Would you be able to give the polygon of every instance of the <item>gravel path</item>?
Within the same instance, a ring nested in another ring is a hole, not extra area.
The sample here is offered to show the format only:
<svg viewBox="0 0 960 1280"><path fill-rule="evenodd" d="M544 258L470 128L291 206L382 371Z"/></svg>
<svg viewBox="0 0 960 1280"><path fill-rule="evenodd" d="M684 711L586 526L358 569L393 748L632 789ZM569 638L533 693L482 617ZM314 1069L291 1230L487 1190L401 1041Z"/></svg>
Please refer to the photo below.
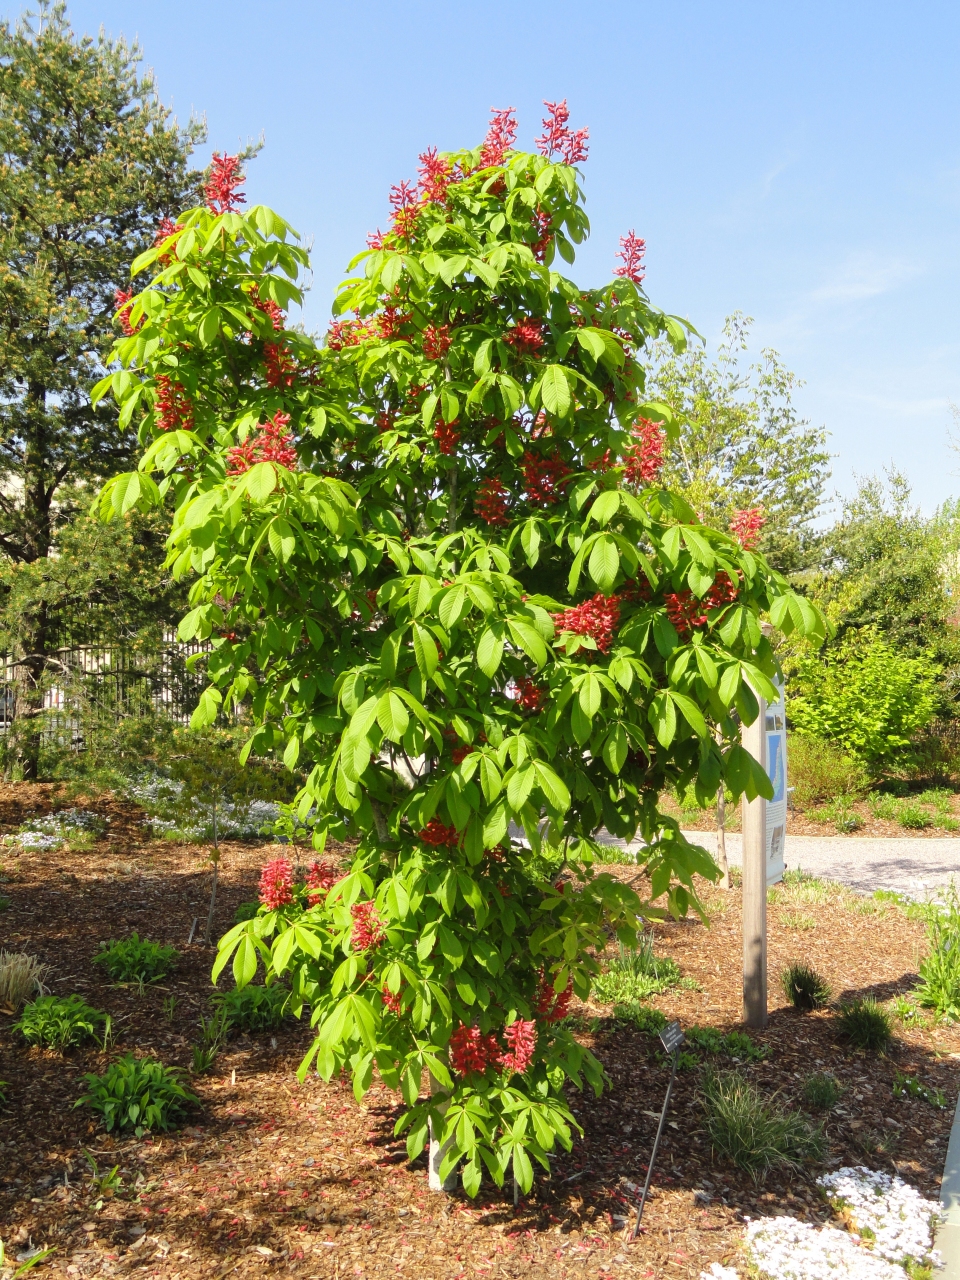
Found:
<svg viewBox="0 0 960 1280"><path fill-rule="evenodd" d="M916 899L925 899L950 882L952 876L960 877L960 838L864 838L845 836L828 837L787 835L785 861L789 868L800 868L824 878L838 881L859 892L870 893L877 889L895 890ZM686 838L716 854L716 837L714 832L686 831ZM730 865L739 865L741 861L741 835L729 832L725 840ZM609 837L610 843L625 847L625 842Z"/></svg>

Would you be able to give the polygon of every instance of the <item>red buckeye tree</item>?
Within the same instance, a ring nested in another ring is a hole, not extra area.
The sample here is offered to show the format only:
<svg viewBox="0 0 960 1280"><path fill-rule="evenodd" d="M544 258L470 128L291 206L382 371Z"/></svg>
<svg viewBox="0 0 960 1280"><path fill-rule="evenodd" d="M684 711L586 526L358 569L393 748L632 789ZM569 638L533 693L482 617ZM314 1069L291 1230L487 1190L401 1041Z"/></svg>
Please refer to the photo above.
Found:
<svg viewBox="0 0 960 1280"><path fill-rule="evenodd" d="M209 683L194 720L211 723L224 704L247 702L257 725L249 747L310 766L300 816L313 815L318 858L303 881L283 858L264 868L261 912L223 937L215 974L230 961L241 985L258 971L290 981L292 1009L309 1014L316 1036L301 1070L350 1071L358 1099L377 1073L403 1096L410 1157L433 1135L432 1175L447 1184L459 1164L468 1193L511 1172L524 1190L557 1143L569 1148L576 1125L565 1088L604 1085L603 1070L564 1022L572 993L585 998L610 935L632 943L646 915L695 907L693 875L715 876L715 866L657 807L664 787L691 784L706 801L723 781L736 793L768 793L769 781L739 745L734 716L750 721L776 667L759 618L816 636L822 620L744 542L703 524L684 502L657 484L664 436L677 426L664 406L644 402L643 347L662 333L681 348L685 327L650 304L643 291L643 241L625 235L611 283L584 291L560 271L588 232L576 166L586 158L586 130L571 131L565 104L550 104L538 153L516 150L513 111L497 111L478 149L420 156L419 181L391 189L391 222L353 262L322 346L288 326L285 313L307 259L287 224L263 206L242 211L235 167L219 159L204 207L185 212L134 268L149 281L127 306L115 373L102 384L138 422L144 451L138 472L111 481L100 499L104 515L165 499L176 507L170 563L195 581L181 636L210 638ZM594 866L600 828L646 842L638 857L650 876L648 901ZM320 857L327 835L357 842L345 874Z"/></svg>

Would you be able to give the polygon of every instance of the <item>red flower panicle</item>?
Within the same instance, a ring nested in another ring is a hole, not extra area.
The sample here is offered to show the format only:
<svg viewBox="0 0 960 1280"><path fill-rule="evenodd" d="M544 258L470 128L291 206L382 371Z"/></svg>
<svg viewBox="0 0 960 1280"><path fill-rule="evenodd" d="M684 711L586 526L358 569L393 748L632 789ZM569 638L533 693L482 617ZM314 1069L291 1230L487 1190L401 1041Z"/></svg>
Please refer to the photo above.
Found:
<svg viewBox="0 0 960 1280"><path fill-rule="evenodd" d="M548 1024L556 1023L567 1017L573 990L572 979L569 979L565 989L559 993L555 991L552 982L543 976L538 993L535 1006L535 1013L540 1020Z"/></svg>
<svg viewBox="0 0 960 1280"><path fill-rule="evenodd" d="M418 834L418 838L425 844L435 847L456 847L459 841L458 833L455 827L443 824L438 818L434 817Z"/></svg>
<svg viewBox="0 0 960 1280"><path fill-rule="evenodd" d="M389 202L393 210L392 219L394 232L403 239L410 239L415 229L420 210L416 189L411 183L404 180L399 184L390 187Z"/></svg>
<svg viewBox="0 0 960 1280"><path fill-rule="evenodd" d="M440 453L449 456L454 454L456 446L461 437L460 432L455 429L457 420L448 424L443 418L437 418L432 436L437 440Z"/></svg>
<svg viewBox="0 0 960 1280"><path fill-rule="evenodd" d="M163 252L158 255L158 262L163 266L170 264L173 259L175 247L173 243L167 244L171 237L177 235L182 229L177 222L168 217L163 217L158 225L154 238L154 247L166 246Z"/></svg>
<svg viewBox="0 0 960 1280"><path fill-rule="evenodd" d="M312 907L321 900L326 893L340 877L336 873L333 865L324 860L313 862L308 870L306 879L307 897L308 905Z"/></svg>
<svg viewBox="0 0 960 1280"><path fill-rule="evenodd" d="M282 857L267 862L262 869L259 884L259 901L273 911L293 902L293 869L288 859Z"/></svg>
<svg viewBox="0 0 960 1280"><path fill-rule="evenodd" d="M479 487L474 502L475 512L490 526L505 526L510 524L510 517L507 504L508 492L502 482L495 478L486 478Z"/></svg>
<svg viewBox="0 0 960 1280"><path fill-rule="evenodd" d="M588 145L589 130L585 128L572 132L568 127L569 111L565 98L560 104L543 101L549 115L542 120L544 131L543 135L535 140L536 145L541 154L549 158L555 153L559 153L564 163L570 165L585 161L588 156Z"/></svg>
<svg viewBox="0 0 960 1280"><path fill-rule="evenodd" d="M255 308L269 317L274 330L279 332L285 328L285 316L278 304L271 300L264 300L255 294L251 300Z"/></svg>
<svg viewBox="0 0 960 1280"><path fill-rule="evenodd" d="M368 248L372 250L381 250L384 246L384 233L378 228L375 232L367 234L366 241Z"/></svg>
<svg viewBox="0 0 960 1280"><path fill-rule="evenodd" d="M351 946L354 951L366 951L379 944L385 936L384 925L377 912L376 904L372 901L354 903L350 910L353 921L353 927L351 935Z"/></svg>
<svg viewBox="0 0 960 1280"><path fill-rule="evenodd" d="M517 323L503 335L503 339L507 344L512 345L517 353L521 355L536 355L544 345L542 325L540 321L532 319L525 319Z"/></svg>
<svg viewBox="0 0 960 1280"><path fill-rule="evenodd" d="M114 293L115 305L115 313L121 329L125 336L131 336L136 332L130 322L129 315L130 309L133 304L134 294L117 288ZM143 322L142 317L137 327L141 326Z"/></svg>
<svg viewBox="0 0 960 1280"><path fill-rule="evenodd" d="M454 1072L462 1076L472 1071L483 1072L489 1065L499 1066L500 1048L493 1033L482 1034L478 1027L461 1025L452 1034L449 1043L449 1059Z"/></svg>
<svg viewBox="0 0 960 1280"><path fill-rule="evenodd" d="M531 246L536 261L543 262L545 257L545 253L553 235L551 215L544 210L536 210L533 216L534 231L538 238Z"/></svg>
<svg viewBox="0 0 960 1280"><path fill-rule="evenodd" d="M278 411L272 420L261 426L256 435L250 436L240 444L227 451L227 470L229 475L236 476L244 473L259 462L271 462L292 470L297 466L298 457L291 434L287 429L290 422L290 415Z"/></svg>
<svg viewBox="0 0 960 1280"><path fill-rule="evenodd" d="M194 425L193 407L182 386L166 375L160 374L155 379L156 388L154 410L155 424L160 431L167 431L179 429L192 430Z"/></svg>
<svg viewBox="0 0 960 1280"><path fill-rule="evenodd" d="M492 114L490 124L483 143L479 163L480 169L503 164L506 152L511 149L516 139L517 127L514 106L500 110L491 108Z"/></svg>
<svg viewBox="0 0 960 1280"><path fill-rule="evenodd" d="M534 1056L537 1035L535 1022L518 1019L513 1023L504 1029L504 1037L509 1047L508 1052L501 1055L500 1064L504 1070L523 1074L528 1068Z"/></svg>
<svg viewBox="0 0 960 1280"><path fill-rule="evenodd" d="M393 1014L399 1016L402 1002L400 992L392 993L386 985L381 989L381 995L384 1006Z"/></svg>
<svg viewBox="0 0 960 1280"><path fill-rule="evenodd" d="M739 592L739 580L732 579L726 572L721 570L716 575L714 582L704 598L703 602L706 609L712 609L721 607L736 600Z"/></svg>
<svg viewBox="0 0 960 1280"><path fill-rule="evenodd" d="M740 543L744 550L751 550L755 548L766 519L765 515L761 507L751 507L735 511L730 523L730 532Z"/></svg>
<svg viewBox="0 0 960 1280"><path fill-rule="evenodd" d="M237 212L240 205L246 202L245 195L238 189L243 181L239 155L230 156L213 153L210 175L204 187L205 199L209 210L218 215L229 212Z"/></svg>
<svg viewBox="0 0 960 1280"><path fill-rule="evenodd" d="M594 639L598 652L607 654L620 619L619 597L615 595L607 596L597 593L593 598L552 617L558 631L565 631Z"/></svg>
<svg viewBox="0 0 960 1280"><path fill-rule="evenodd" d="M641 417L634 426L633 434L637 442L627 448L624 457L624 478L633 485L644 486L653 483L657 478L663 465L665 433L658 424L648 419Z"/></svg>
<svg viewBox="0 0 960 1280"><path fill-rule="evenodd" d="M523 677L516 685L516 694L515 701L520 710L535 713L541 709L545 691L528 677Z"/></svg>
<svg viewBox="0 0 960 1280"><path fill-rule="evenodd" d="M530 503L542 506L554 505L562 496L561 489L563 481L570 473L570 469L556 453L551 458L545 458L528 450L524 452L521 463L521 470L523 474L525 495Z"/></svg>
<svg viewBox="0 0 960 1280"><path fill-rule="evenodd" d="M402 326L408 323L411 317L410 313L404 311L395 303L387 303L380 314L376 319L375 324L381 338L386 341L402 336L400 332Z"/></svg>
<svg viewBox="0 0 960 1280"><path fill-rule="evenodd" d="M426 357L431 360L442 360L451 346L451 341L448 325L435 326L429 325L423 330L423 350Z"/></svg>
<svg viewBox="0 0 960 1280"><path fill-rule="evenodd" d="M663 598L668 618L681 638L686 638L694 628L706 625L708 620L703 611L706 606L705 602L700 600L686 587L675 593L666 593Z"/></svg>
<svg viewBox="0 0 960 1280"><path fill-rule="evenodd" d="M269 388L293 387L296 380L296 364L288 349L283 344L271 343L265 343L263 350L265 380Z"/></svg>
<svg viewBox="0 0 960 1280"><path fill-rule="evenodd" d="M396 418L396 413L389 411L382 411L377 413L374 420L378 430L380 433L393 429Z"/></svg>
<svg viewBox="0 0 960 1280"><path fill-rule="evenodd" d="M418 174L420 179L420 190L425 203L445 204L447 188L452 180L452 169L449 161L437 155L437 150L434 146L419 156Z"/></svg>
<svg viewBox="0 0 960 1280"><path fill-rule="evenodd" d="M644 276L644 271L642 263L646 248L644 240L636 236L632 229L627 235L620 238L620 249L617 255L621 260L621 265L615 268L613 275L631 280L638 288L642 283Z"/></svg>

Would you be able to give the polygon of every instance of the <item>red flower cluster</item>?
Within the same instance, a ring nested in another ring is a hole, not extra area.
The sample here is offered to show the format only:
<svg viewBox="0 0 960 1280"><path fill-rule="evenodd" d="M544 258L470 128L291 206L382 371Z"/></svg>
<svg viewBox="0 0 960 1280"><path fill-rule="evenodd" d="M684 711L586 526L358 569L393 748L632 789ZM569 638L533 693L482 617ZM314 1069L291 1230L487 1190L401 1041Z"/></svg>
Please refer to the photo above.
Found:
<svg viewBox="0 0 960 1280"><path fill-rule="evenodd" d="M458 833L455 827L445 825L435 816L418 834L418 838L424 843L434 847L456 847L459 841Z"/></svg>
<svg viewBox="0 0 960 1280"><path fill-rule="evenodd" d="M739 581L730 577L725 571L719 571L716 575L714 582L703 599L704 606L708 609L718 608L728 603L732 603L737 598L739 591Z"/></svg>
<svg viewBox="0 0 960 1280"><path fill-rule="evenodd" d="M424 203L445 203L447 188L452 180L452 170L449 161L439 156L433 146L419 156L418 174L420 179L420 189Z"/></svg>
<svg viewBox="0 0 960 1280"><path fill-rule="evenodd" d="M353 903L351 910L353 925L351 937L351 946L354 951L365 951L379 944L385 936L384 925L377 912L376 905L373 901Z"/></svg>
<svg viewBox="0 0 960 1280"><path fill-rule="evenodd" d="M628 447L624 455L624 478L630 483L638 486L651 484L658 476L663 464L665 435L663 429L656 423L641 416L634 426L633 434L638 442Z"/></svg>
<svg viewBox="0 0 960 1280"><path fill-rule="evenodd" d="M433 435L438 442L439 453L449 456L453 454L456 446L461 437L461 433L455 429L457 420L449 424L442 418L437 418L434 428Z"/></svg>
<svg viewBox="0 0 960 1280"><path fill-rule="evenodd" d="M542 210L536 210L533 215L534 230L538 237L531 247L536 261L540 262L544 261L546 249L552 239L552 222L550 214Z"/></svg>
<svg viewBox="0 0 960 1280"><path fill-rule="evenodd" d="M482 1034L478 1027L461 1025L452 1034L449 1043L449 1057L452 1068L459 1075L465 1075L471 1071L483 1072L490 1065L499 1066L501 1050L493 1033Z"/></svg>
<svg viewBox="0 0 960 1280"><path fill-rule="evenodd" d="M429 325L423 330L423 348L424 354L429 360L442 360L451 346L451 342L448 325L433 326Z"/></svg>
<svg viewBox="0 0 960 1280"><path fill-rule="evenodd" d="M172 380L169 376L160 374L155 378L156 387L154 408L155 424L160 431L168 431L177 429L192 430L194 425L194 418L192 405L181 385Z"/></svg>
<svg viewBox="0 0 960 1280"><path fill-rule="evenodd" d="M619 597L615 595L607 596L597 593L592 599L552 616L557 630L593 638L599 652L607 654L620 619Z"/></svg>
<svg viewBox="0 0 960 1280"><path fill-rule="evenodd" d="M535 1006L535 1012L538 1018L548 1024L556 1023L567 1017L569 1010L569 1006L573 991L572 979L568 980L567 986L560 994L555 991L552 983L544 976L541 980ZM562 890L562 885L558 887Z"/></svg>
<svg viewBox="0 0 960 1280"><path fill-rule="evenodd" d="M375 417L375 424L381 433L392 429L394 425L396 417L395 413L388 411L381 411Z"/></svg>
<svg viewBox="0 0 960 1280"><path fill-rule="evenodd" d="M115 305L115 313L121 329L125 336L132 336L136 331L130 322L129 313L133 303L134 296L133 292L126 292L117 288L114 293ZM143 322L142 317L136 328L142 327Z"/></svg>
<svg viewBox="0 0 960 1280"><path fill-rule="evenodd" d="M374 332L378 331L381 338L385 341L389 341L396 337L399 337L402 326L408 323L411 317L410 313L402 311L396 303L388 303L374 322L375 328Z"/></svg>
<svg viewBox="0 0 960 1280"><path fill-rule="evenodd" d="M462 744L452 749L452 760L454 765L458 765L470 754L475 750L472 744Z"/></svg>
<svg viewBox="0 0 960 1280"><path fill-rule="evenodd" d="M327 348L332 351L339 351L346 347L359 345L362 341L378 335L365 323L356 318L356 320L336 321L331 324L327 332L326 343Z"/></svg>
<svg viewBox="0 0 960 1280"><path fill-rule="evenodd" d="M480 169L503 164L506 151L512 148L516 138L517 126L514 106L500 110L492 108L491 121L483 142L479 163Z"/></svg>
<svg viewBox="0 0 960 1280"><path fill-rule="evenodd" d="M560 488L566 476L570 475L570 469L556 453L550 458L545 458L530 451L525 451L521 463L521 470L523 474L525 495L529 502L544 506L555 504L562 496Z"/></svg>
<svg viewBox="0 0 960 1280"><path fill-rule="evenodd" d="M230 156L213 153L210 175L204 187L205 198L208 209L215 214L237 212L240 205L246 202L244 194L238 190L243 180L239 156Z"/></svg>
<svg viewBox="0 0 960 1280"><path fill-rule="evenodd" d="M543 689L526 676L516 683L516 696L515 700L519 709L535 713L540 710L545 695Z"/></svg>
<svg viewBox="0 0 960 1280"><path fill-rule="evenodd" d="M503 335L503 339L507 344L512 345L517 353L521 355L536 355L544 345L542 322L532 319L525 319L517 323Z"/></svg>
<svg viewBox="0 0 960 1280"><path fill-rule="evenodd" d="M479 487L474 502L475 511L489 526L509 526L510 518L507 503L508 491L499 479L493 478L486 478Z"/></svg>
<svg viewBox="0 0 960 1280"><path fill-rule="evenodd" d="M158 225L153 242L155 248L165 244L173 236L177 235L182 229L177 222L168 217L163 217ZM162 265L167 265L172 261L174 254L174 246L171 242L158 257L158 262Z"/></svg>
<svg viewBox="0 0 960 1280"><path fill-rule="evenodd" d="M415 186L404 180L390 187L389 202L393 210L392 216L393 230L402 239L409 239L415 230L420 211L420 206Z"/></svg>
<svg viewBox="0 0 960 1280"><path fill-rule="evenodd" d="M744 550L751 550L755 548L766 519L765 515L761 507L753 507L735 511L730 523L730 533L737 538Z"/></svg>
<svg viewBox="0 0 960 1280"><path fill-rule="evenodd" d="M275 910L293 902L293 871L289 860L281 857L267 862L262 869L259 884L259 894L260 902L271 910Z"/></svg>
<svg viewBox="0 0 960 1280"><path fill-rule="evenodd" d="M265 379L268 387L276 389L281 387L292 388L296 380L296 364L286 345L274 343L265 343L263 350Z"/></svg>
<svg viewBox="0 0 960 1280"><path fill-rule="evenodd" d="M620 238L620 249L617 255L622 261L622 265L615 268L613 275L631 280L635 285L640 286L644 277L644 271L642 263L646 248L644 240L636 236L632 229L627 235Z"/></svg>
<svg viewBox="0 0 960 1280"><path fill-rule="evenodd" d="M285 316L278 304L271 300L264 300L255 294L251 299L253 307L270 317L273 329L278 332L283 330L285 326Z"/></svg>
<svg viewBox="0 0 960 1280"><path fill-rule="evenodd" d="M290 421L290 415L278 411L272 420L262 426L255 436L249 436L240 444L227 451L227 470L229 475L236 476L244 473L257 463L272 462L291 470L295 468L298 458L291 433L287 431Z"/></svg>
<svg viewBox="0 0 960 1280"><path fill-rule="evenodd" d="M500 1056L500 1066L505 1070L523 1074L529 1066L533 1058L536 1046L537 1035L535 1022L519 1019L504 1029L504 1037L510 1050Z"/></svg>
<svg viewBox="0 0 960 1280"><path fill-rule="evenodd" d="M708 620L703 611L707 602L699 600L687 587L678 592L664 594L664 601L668 618L681 638L687 637L693 628L705 625Z"/></svg>
<svg viewBox="0 0 960 1280"><path fill-rule="evenodd" d="M568 128L569 110L565 99L559 103L544 102L549 115L542 120L544 131L543 135L535 140L537 147L541 154L549 158L556 152L560 154L564 163L570 165L585 161L588 157L587 141L589 136L589 131L586 127L573 132Z"/></svg>
<svg viewBox="0 0 960 1280"><path fill-rule="evenodd" d="M307 901L309 906L314 906L332 886L341 877L336 875L334 867L325 860L313 862L308 870L306 881L306 886L308 893Z"/></svg>
<svg viewBox="0 0 960 1280"><path fill-rule="evenodd" d="M381 989L381 995L384 1006L395 1015L399 1015L401 1011L401 992L392 993L386 985Z"/></svg>

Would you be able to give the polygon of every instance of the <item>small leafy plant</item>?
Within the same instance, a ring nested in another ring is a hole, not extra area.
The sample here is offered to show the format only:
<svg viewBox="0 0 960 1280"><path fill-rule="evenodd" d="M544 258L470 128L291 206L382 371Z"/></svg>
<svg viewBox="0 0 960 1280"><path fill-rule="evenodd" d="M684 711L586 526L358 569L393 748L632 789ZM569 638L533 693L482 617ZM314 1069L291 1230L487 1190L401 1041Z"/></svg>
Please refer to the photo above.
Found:
<svg viewBox="0 0 960 1280"><path fill-rule="evenodd" d="M77 994L64 997L45 995L26 1005L14 1027L28 1043L62 1051L96 1038L100 1027L108 1028L110 1024L109 1016L89 1006Z"/></svg>
<svg viewBox="0 0 960 1280"><path fill-rule="evenodd" d="M827 1111L832 1109L839 1100L842 1092L841 1086L835 1077L829 1073L814 1073L805 1080L802 1093L803 1100L810 1108L820 1111Z"/></svg>
<svg viewBox="0 0 960 1280"><path fill-rule="evenodd" d="M920 1005L933 1009L939 1018L960 1020L960 902L955 883L951 884L943 904L932 904L927 919L929 953L921 963L918 970L921 981L915 993Z"/></svg>
<svg viewBox="0 0 960 1280"><path fill-rule="evenodd" d="M145 984L159 981L167 975L177 956L176 948L138 937L137 932L133 932L129 937L121 940L110 940L94 958L94 963L102 965L112 980L117 983L131 983L143 988Z"/></svg>
<svg viewBox="0 0 960 1280"><path fill-rule="evenodd" d="M701 1095L707 1118L707 1129L715 1152L749 1174L757 1184L761 1182L772 1168L799 1170L806 1159L821 1157L825 1148L822 1129L811 1126L800 1113L783 1110L762 1097L756 1086L737 1071L719 1073L707 1072L703 1079Z"/></svg>
<svg viewBox="0 0 960 1280"><path fill-rule="evenodd" d="M687 1044L693 1049L703 1054L716 1055L723 1054L741 1061L761 1061L768 1056L769 1050L764 1046L757 1045L745 1031L734 1031L724 1034L714 1027L702 1027L695 1024L686 1031Z"/></svg>
<svg viewBox="0 0 960 1280"><path fill-rule="evenodd" d="M915 1076L903 1074L897 1070L893 1086L893 1093L895 1097L912 1097L926 1102L937 1109L944 1109L946 1105L946 1096L939 1088L926 1086Z"/></svg>
<svg viewBox="0 0 960 1280"><path fill-rule="evenodd" d="M116 1165L110 1170L101 1171L95 1158L91 1152L84 1150L83 1154L91 1170L90 1177L93 1197L96 1201L95 1209L99 1210L105 1201L112 1198L123 1190L123 1180L120 1174L120 1166Z"/></svg>
<svg viewBox="0 0 960 1280"><path fill-rule="evenodd" d="M919 830L926 829L934 825L934 816L919 803L902 803L899 808L897 819L900 825L906 829Z"/></svg>
<svg viewBox="0 0 960 1280"><path fill-rule="evenodd" d="M796 912L784 911L779 914L779 921L785 928L797 931L804 931L816 928L816 920L811 916L802 912Z"/></svg>
<svg viewBox="0 0 960 1280"><path fill-rule="evenodd" d="M656 1037L666 1025L667 1019L661 1011L638 1002L616 1004L614 1010L614 1018L618 1021L629 1023L642 1033Z"/></svg>
<svg viewBox="0 0 960 1280"><path fill-rule="evenodd" d="M888 1048L892 1035L891 1019L885 1009L873 998L858 998L841 1006L838 1017L838 1025L841 1035L852 1043L855 1047L866 1051L882 1053Z"/></svg>
<svg viewBox="0 0 960 1280"><path fill-rule="evenodd" d="M46 990L43 980L48 971L48 966L42 964L38 958L24 953L13 953L0 950L0 1007L15 1011L25 1002L35 996L46 994Z"/></svg>
<svg viewBox="0 0 960 1280"><path fill-rule="evenodd" d="M212 1002L223 1015L229 1032L235 1030L253 1032L274 1030L281 1025L289 992L286 988L277 985L265 986L250 985L241 989L232 989L214 994Z"/></svg>
<svg viewBox="0 0 960 1280"><path fill-rule="evenodd" d="M133 1130L138 1138L145 1132L171 1129L190 1107L199 1105L199 1099L183 1086L175 1069L167 1068L155 1059L137 1058L132 1054L127 1054L110 1065L102 1075L88 1073L83 1077L88 1090L74 1106L86 1105L102 1116L107 1130Z"/></svg>
<svg viewBox="0 0 960 1280"><path fill-rule="evenodd" d="M674 985L680 980L680 968L672 958L654 955L652 935L643 934L635 948L626 948L621 944L616 955L605 972L596 978L593 985L593 994L603 1003L634 1003Z"/></svg>
<svg viewBox="0 0 960 1280"><path fill-rule="evenodd" d="M784 993L793 1006L800 1011L810 1011L823 1007L828 1004L831 994L829 984L815 969L803 962L795 962L781 972L781 983Z"/></svg>
<svg viewBox="0 0 960 1280"><path fill-rule="evenodd" d="M193 1059L192 1070L194 1074L201 1074L210 1069L227 1039L230 1026L229 1019L221 1005L210 1018L200 1017L201 1038L199 1043L193 1046Z"/></svg>

